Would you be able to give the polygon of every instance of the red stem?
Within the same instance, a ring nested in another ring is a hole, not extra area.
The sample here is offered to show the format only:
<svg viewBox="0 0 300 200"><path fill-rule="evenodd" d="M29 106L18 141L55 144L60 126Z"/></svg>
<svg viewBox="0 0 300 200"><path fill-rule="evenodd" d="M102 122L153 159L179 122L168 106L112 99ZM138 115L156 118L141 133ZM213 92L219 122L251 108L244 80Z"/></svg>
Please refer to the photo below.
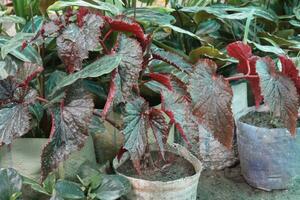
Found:
<svg viewBox="0 0 300 200"><path fill-rule="evenodd" d="M103 42L107 40L107 39L113 32L113 30L111 28L106 34L103 39L102 42L103 40Z"/></svg>
<svg viewBox="0 0 300 200"><path fill-rule="evenodd" d="M100 43L106 54L110 54L110 53L106 46L104 42L104 40L99 40Z"/></svg>
<svg viewBox="0 0 300 200"><path fill-rule="evenodd" d="M225 80L230 81L242 79L247 78L258 78L258 75L250 75L251 72L250 63L251 62L247 61L247 74L245 75L236 76L232 77L225 78Z"/></svg>
<svg viewBox="0 0 300 200"><path fill-rule="evenodd" d="M50 102L48 100L41 97L36 97L36 99L42 102L46 103Z"/></svg>

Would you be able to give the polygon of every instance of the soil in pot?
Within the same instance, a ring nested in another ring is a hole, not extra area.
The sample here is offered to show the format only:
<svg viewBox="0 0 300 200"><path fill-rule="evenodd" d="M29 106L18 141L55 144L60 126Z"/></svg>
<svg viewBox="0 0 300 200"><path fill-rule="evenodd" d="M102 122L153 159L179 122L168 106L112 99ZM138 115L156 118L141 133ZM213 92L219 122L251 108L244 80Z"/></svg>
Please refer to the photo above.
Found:
<svg viewBox="0 0 300 200"><path fill-rule="evenodd" d="M122 165L118 168L118 171L123 174L130 177L147 180L152 181L160 181L164 182L176 180L185 177L191 176L195 174L196 173L194 168L192 164L182 157L171 153L169 152L165 152L165 158L168 162L163 161L157 162L156 161L160 159L159 156L159 152L155 151L154 151L152 152L151 153L152 159L154 160L156 167L147 167L146 169L142 169L142 175L138 175L135 169L134 168L131 160L128 160Z"/></svg>
<svg viewBox="0 0 300 200"><path fill-rule="evenodd" d="M241 122L263 128L271 128L269 129L276 128L281 128L285 127L285 126L281 118L272 116L271 113L267 112L249 112L249 113L242 117L240 119ZM300 120L298 120L297 125L297 127L300 127Z"/></svg>

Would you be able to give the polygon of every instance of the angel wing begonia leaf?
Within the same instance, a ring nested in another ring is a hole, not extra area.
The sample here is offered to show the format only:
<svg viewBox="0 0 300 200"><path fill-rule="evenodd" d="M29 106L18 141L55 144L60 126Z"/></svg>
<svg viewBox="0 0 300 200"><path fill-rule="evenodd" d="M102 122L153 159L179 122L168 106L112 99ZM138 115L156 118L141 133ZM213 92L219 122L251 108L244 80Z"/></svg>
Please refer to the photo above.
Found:
<svg viewBox="0 0 300 200"><path fill-rule="evenodd" d="M151 48L152 54L154 59L161 60L171 65L184 72L190 73L192 70L192 65L190 64L181 57L179 55L169 52L157 47L153 47Z"/></svg>
<svg viewBox="0 0 300 200"><path fill-rule="evenodd" d="M168 125L162 111L158 109L151 109L150 113L149 114L149 125L153 132L153 134L158 145L162 156L164 159L164 145L166 144L169 132Z"/></svg>
<svg viewBox="0 0 300 200"><path fill-rule="evenodd" d="M43 71L43 67L37 64L26 62L22 65L24 66L19 67L19 68L16 74L16 79L17 83L21 86L27 86L31 80L37 76L37 75Z"/></svg>
<svg viewBox="0 0 300 200"><path fill-rule="evenodd" d="M56 40L58 53L59 56L65 65L67 69L68 72L73 72L82 68L82 61L88 57L88 49L85 43L85 38L79 27L74 24L70 24Z"/></svg>
<svg viewBox="0 0 300 200"><path fill-rule="evenodd" d="M19 137L26 134L30 129L30 117L28 107L21 104L16 104L18 105L13 105L13 106L0 109L0 145L4 143L5 144L11 144L13 139L17 137Z"/></svg>
<svg viewBox="0 0 300 200"><path fill-rule="evenodd" d="M216 74L217 66L212 60L206 59L202 59L204 60L199 60L195 67L194 71L190 78L190 82L188 88L188 90L191 96L193 104L193 113L197 119L198 122L203 124L211 131L215 138L219 140L225 146L229 148L231 147L232 143L234 128L234 121L232 112L231 108L233 93L229 84L223 77Z"/></svg>
<svg viewBox="0 0 300 200"><path fill-rule="evenodd" d="M286 127L294 136L296 132L299 104L298 106L298 99L297 90L292 80L287 77L284 73L276 71L275 64L270 57L265 57L258 60L256 65L256 69L258 74L260 78L260 85L262 89L262 93L266 102L269 106L271 111L274 115L279 115Z"/></svg>
<svg viewBox="0 0 300 200"><path fill-rule="evenodd" d="M117 54L121 56L121 61L118 70L121 80L121 88L123 95L126 99L131 94L133 86L138 84L139 74L142 69L143 57L143 53L142 48L140 44L137 40L130 38L125 35L121 34L118 39L118 43L116 49Z"/></svg>
<svg viewBox="0 0 300 200"><path fill-rule="evenodd" d="M0 105L1 105L12 99L14 95L14 93L17 87L17 84L15 82L13 77L10 76L3 80L0 80Z"/></svg>
<svg viewBox="0 0 300 200"><path fill-rule="evenodd" d="M135 99L128 102L125 107L124 124L123 134L125 135L125 143L124 148L129 151L132 160L135 165L136 168L139 168L137 163L141 158L145 151L147 143L147 132L149 124L148 125L149 118L146 112L148 111L149 107L148 103L142 98L140 97L135 98Z"/></svg>
<svg viewBox="0 0 300 200"><path fill-rule="evenodd" d="M162 98L162 110L167 114L170 119L175 125L184 140L187 144L190 144L189 132L195 130L196 124L194 120L193 116L191 112L191 105L186 96L180 93L178 93L178 90L168 91L170 90L162 90L161 94Z"/></svg>
<svg viewBox="0 0 300 200"><path fill-rule="evenodd" d="M103 18L101 16L94 14L88 14L83 17L83 19L84 23L82 28L80 29L83 31L85 38L85 40L88 50L91 51L95 50L99 45L99 39L101 35L101 30L103 27L105 22Z"/></svg>
<svg viewBox="0 0 300 200"><path fill-rule="evenodd" d="M51 132L51 137L48 144L44 148L42 154L42 177L46 177L53 169L57 168L59 163L66 159L73 151L81 149L84 145L87 138L89 123L91 119L93 114L93 110L94 106L92 97L84 91L82 87L75 87L76 86L69 88L64 102L62 102L60 106L54 109L52 114L53 122Z"/></svg>
<svg viewBox="0 0 300 200"><path fill-rule="evenodd" d="M282 65L282 73L289 77L294 83L294 84L297 89L297 92L299 96L300 94L300 82L299 71L296 66L294 62L290 59L285 56L279 56L280 61Z"/></svg>
<svg viewBox="0 0 300 200"><path fill-rule="evenodd" d="M248 67L250 67L250 71L249 75L257 75L256 70L255 68L258 57L252 55L252 50L250 46L240 41L238 41L228 45L226 49L227 49L228 54L232 57L236 58L239 62L239 63L237 67L237 71L240 73L247 74L248 72ZM247 78L248 81L251 87L251 89L255 99L255 103L257 107L259 106L263 99L262 95L261 94L261 90L259 84L259 78L255 78L251 77L253 78Z"/></svg>

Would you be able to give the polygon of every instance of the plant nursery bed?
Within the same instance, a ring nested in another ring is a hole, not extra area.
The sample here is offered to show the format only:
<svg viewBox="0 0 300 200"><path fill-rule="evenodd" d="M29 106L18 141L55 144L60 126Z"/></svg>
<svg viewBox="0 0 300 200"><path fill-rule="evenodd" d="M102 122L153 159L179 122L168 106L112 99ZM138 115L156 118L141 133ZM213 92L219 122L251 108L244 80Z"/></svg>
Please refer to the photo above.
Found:
<svg viewBox="0 0 300 200"><path fill-rule="evenodd" d="M300 199L300 179L295 180L295 184L290 188L286 190L279 190L270 192L266 192L252 187L247 184L243 178L240 171L240 167L239 166L232 168L227 168L224 170L216 172L208 171L203 171L201 175L200 180L198 187L198 193L197 200L296 200Z"/></svg>

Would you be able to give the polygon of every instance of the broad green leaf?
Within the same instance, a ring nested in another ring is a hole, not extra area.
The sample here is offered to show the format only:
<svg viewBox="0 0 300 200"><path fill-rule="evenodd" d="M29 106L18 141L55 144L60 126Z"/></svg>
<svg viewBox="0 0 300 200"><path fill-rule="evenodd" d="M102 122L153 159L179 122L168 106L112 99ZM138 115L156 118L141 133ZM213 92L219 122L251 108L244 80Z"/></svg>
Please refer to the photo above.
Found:
<svg viewBox="0 0 300 200"><path fill-rule="evenodd" d="M11 196L17 193L20 193L22 188L22 178L18 173L16 170L10 168L8 169L2 169L4 168L0 169L0 195L0 200L8 200L12 197Z"/></svg>
<svg viewBox="0 0 300 200"><path fill-rule="evenodd" d="M52 194L53 190L54 190L56 181L56 177L55 173L50 173L44 181L43 184L44 189L50 194Z"/></svg>
<svg viewBox="0 0 300 200"><path fill-rule="evenodd" d="M100 200L114 200L119 198L124 195L128 193L130 189L130 184L128 180L120 176L116 175L104 175L103 178L102 182L100 186L94 193L96 193L96 197Z"/></svg>
<svg viewBox="0 0 300 200"><path fill-rule="evenodd" d="M84 90L82 86L78 83L69 88L66 93L66 96L63 102L57 105L52 109L52 120L53 122L51 130L51 137L49 142L44 148L42 152L42 174L43 178L46 178L48 174L58 167L59 163L65 160L73 151L80 150L84 145L88 135L88 127L93 114L94 108L93 100L89 94Z"/></svg>
<svg viewBox="0 0 300 200"><path fill-rule="evenodd" d="M157 25L172 24L176 21L174 17L171 15L165 12L161 12L160 10L153 8L137 8L136 10L130 9L125 11L124 14L128 16L133 17L134 16L134 12L136 12L136 20L141 23Z"/></svg>
<svg viewBox="0 0 300 200"><path fill-rule="evenodd" d="M228 59L226 55L225 54L221 52L217 49L211 46L203 46L201 47L200 47L191 51L189 55L190 58L193 63L197 62L198 59L204 56L206 57L219 59L220 60L224 60Z"/></svg>
<svg viewBox="0 0 300 200"><path fill-rule="evenodd" d="M265 45L261 45L257 43L253 42L249 42L253 44L254 44L255 47L259 50L263 52L273 53L277 55L284 55L285 53L285 51L279 47L275 46Z"/></svg>
<svg viewBox="0 0 300 200"><path fill-rule="evenodd" d="M8 15L10 16L1 16L0 19L0 23L12 23L21 24L25 24L26 22L24 18L13 15Z"/></svg>
<svg viewBox="0 0 300 200"><path fill-rule="evenodd" d="M45 94L47 98L51 93L52 93L53 89L57 86L60 81L64 79L67 75L67 73L64 73L66 72L55 70L57 71L52 72L48 78L45 83Z"/></svg>
<svg viewBox="0 0 300 200"><path fill-rule="evenodd" d="M280 37L267 32L260 32L262 33L258 33L258 36L262 38L267 38L275 42L278 46L282 47L285 46L290 47L295 46L298 42L299 44L299 42L292 40L288 40L284 38L282 38Z"/></svg>
<svg viewBox="0 0 300 200"><path fill-rule="evenodd" d="M266 58L261 58L257 61L256 66L256 70L260 78L260 84L265 101L268 104L273 115L278 116L282 119L285 126L291 133L293 135L295 135L297 126L298 112L299 105L298 104L298 96L296 87L290 79L275 70L275 64L270 57L264 57Z"/></svg>
<svg viewBox="0 0 300 200"><path fill-rule="evenodd" d="M123 133L125 136L125 141L124 148L128 150L133 161L139 162L139 160L142 156L144 154L147 142L147 135L146 135L148 128L148 117L146 114L147 110L148 112L149 107L148 103L142 98L141 97L137 97L127 103L125 107L124 122L124 126Z"/></svg>
<svg viewBox="0 0 300 200"><path fill-rule="evenodd" d="M201 22L199 26L198 31L197 30L196 35L206 35L212 33L217 32L221 27L220 23L215 19L209 19L209 20Z"/></svg>
<svg viewBox="0 0 300 200"><path fill-rule="evenodd" d="M29 110L32 115L33 116L34 116L37 121L40 122L44 114L44 110L42 105L38 102L36 102L36 103L29 106Z"/></svg>
<svg viewBox="0 0 300 200"><path fill-rule="evenodd" d="M93 168L89 165L88 164L84 164L80 167L78 176L80 180L80 181L84 186L89 188L92 190L93 190L99 187L102 181L103 177L103 175L97 170Z"/></svg>
<svg viewBox="0 0 300 200"><path fill-rule="evenodd" d="M276 22L278 21L278 17L277 16L273 11L264 9L260 7L249 6L245 7L236 7L226 4L218 4L216 5L204 7L185 7L181 9L181 11L194 13L205 12L210 14L218 18L223 19L245 19L247 18L249 13L253 10L254 14L254 16L265 19L272 22Z"/></svg>
<svg viewBox="0 0 300 200"><path fill-rule="evenodd" d="M25 62L31 62L41 64L42 62L41 58L37 51L30 45L28 45L25 49L21 51L20 48L22 46L22 42L21 42L17 44L19 46L15 47L12 51L9 51L9 55L10 54L15 57ZM1 37L0 40L0 46L1 48L5 46L8 43L9 39L10 38L5 37Z"/></svg>
<svg viewBox="0 0 300 200"><path fill-rule="evenodd" d="M290 20L289 23L294 26L298 28L300 28L300 21L296 20Z"/></svg>
<svg viewBox="0 0 300 200"><path fill-rule="evenodd" d="M34 34L30 33L23 33L19 32L21 33L17 33L12 39L8 40L5 44L1 46L1 54L2 58L4 58L8 55L7 54L15 50L22 45L23 42L28 40L34 37Z"/></svg>
<svg viewBox="0 0 300 200"><path fill-rule="evenodd" d="M54 88L50 96L53 97L54 94L65 87L70 85L77 81L77 80L91 77L98 77L111 72L116 68L118 67L121 61L121 56L117 55L107 55L97 60L86 67L80 71L69 75L62 79Z"/></svg>
<svg viewBox="0 0 300 200"><path fill-rule="evenodd" d="M300 5L296 6L298 7L294 7L293 11L295 15L295 16L299 21L300 19ZM299 3L299 2L298 1L298 3Z"/></svg>
<svg viewBox="0 0 300 200"><path fill-rule="evenodd" d="M73 182L68 181L64 180L60 180L56 183L55 188L55 190L58 196L63 198L70 199L81 199L85 198L85 196L79 185Z"/></svg>
<svg viewBox="0 0 300 200"><path fill-rule="evenodd" d="M107 11L115 15L120 14L120 10L112 4L104 2L97 0L91 0L91 3L88 2L83 0L70 0L66 1L58 0L60 1L56 1L55 3L48 7L48 10L53 11L58 11L70 6L88 7L100 10Z"/></svg>
<svg viewBox="0 0 300 200"><path fill-rule="evenodd" d="M165 25L160 25L160 28L169 28L176 32L180 33L185 34L202 42L206 42L204 41L200 38L200 37L193 33L184 29L180 28L180 27L169 24L163 24Z"/></svg>
<svg viewBox="0 0 300 200"><path fill-rule="evenodd" d="M43 17L39 16L34 16L30 21L26 23L22 30L22 32L27 33L36 33L41 30L43 23Z"/></svg>
<svg viewBox="0 0 300 200"><path fill-rule="evenodd" d="M40 184L33 180L29 178L25 177L23 177L23 184L28 185L30 185L33 190L43 194L50 195L51 195L52 191L50 193L43 188Z"/></svg>
<svg viewBox="0 0 300 200"><path fill-rule="evenodd" d="M191 96L193 105L193 113L199 123L202 123L207 129L211 131L215 138L217 139L228 148L231 147L233 138L234 128L234 123L233 114L231 108L233 93L231 88L228 82L221 76L217 76L216 72L217 66L212 60L206 59L202 59L204 60L199 60L195 67L193 74L191 75L188 90Z"/></svg>

